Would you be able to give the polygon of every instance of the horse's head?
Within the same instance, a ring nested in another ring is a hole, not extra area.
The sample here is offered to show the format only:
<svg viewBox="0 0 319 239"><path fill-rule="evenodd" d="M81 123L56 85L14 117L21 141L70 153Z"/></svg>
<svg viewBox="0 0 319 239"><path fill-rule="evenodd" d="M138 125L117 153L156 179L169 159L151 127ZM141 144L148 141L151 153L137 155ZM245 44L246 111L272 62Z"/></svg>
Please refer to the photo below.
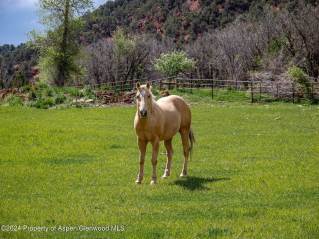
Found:
<svg viewBox="0 0 319 239"><path fill-rule="evenodd" d="M140 85L138 82L136 85L137 92L136 95L136 99L137 109L138 113L141 118L146 118L149 112L152 112L152 106L153 96L151 90L151 86L148 82L146 85Z"/></svg>

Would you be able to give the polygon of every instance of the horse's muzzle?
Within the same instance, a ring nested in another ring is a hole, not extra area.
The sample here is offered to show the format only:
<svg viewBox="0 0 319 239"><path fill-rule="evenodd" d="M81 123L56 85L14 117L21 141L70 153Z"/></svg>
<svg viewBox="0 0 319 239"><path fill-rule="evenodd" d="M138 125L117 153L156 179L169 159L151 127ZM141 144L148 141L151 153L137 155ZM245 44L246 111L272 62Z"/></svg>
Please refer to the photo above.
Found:
<svg viewBox="0 0 319 239"><path fill-rule="evenodd" d="M147 111L145 110L141 110L140 113L141 118L146 118L147 116Z"/></svg>

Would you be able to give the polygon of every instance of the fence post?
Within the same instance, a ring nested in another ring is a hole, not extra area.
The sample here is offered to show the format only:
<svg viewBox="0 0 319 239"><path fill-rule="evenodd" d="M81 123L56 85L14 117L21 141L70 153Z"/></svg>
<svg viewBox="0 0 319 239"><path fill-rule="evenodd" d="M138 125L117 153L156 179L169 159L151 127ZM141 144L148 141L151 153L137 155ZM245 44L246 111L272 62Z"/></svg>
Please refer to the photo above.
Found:
<svg viewBox="0 0 319 239"><path fill-rule="evenodd" d="M295 103L295 85L293 81L292 86L292 91L293 103Z"/></svg>
<svg viewBox="0 0 319 239"><path fill-rule="evenodd" d="M211 88L211 97L213 101L214 93L214 81L212 78L211 85L212 83Z"/></svg>
<svg viewBox="0 0 319 239"><path fill-rule="evenodd" d="M190 83L191 95L193 93L192 88L193 87L192 84L192 82L193 84L192 79L190 79Z"/></svg>
<svg viewBox="0 0 319 239"><path fill-rule="evenodd" d="M254 103L254 94L253 89L254 91L253 86L253 82L251 79L250 83L251 93L251 103Z"/></svg>
<svg viewBox="0 0 319 239"><path fill-rule="evenodd" d="M261 87L261 81L259 81L259 101L261 101L262 88Z"/></svg>
<svg viewBox="0 0 319 239"><path fill-rule="evenodd" d="M314 82L311 82L311 101L314 102L314 97L315 99L314 94Z"/></svg>
<svg viewBox="0 0 319 239"><path fill-rule="evenodd" d="M95 85L96 84L93 84L92 89L94 93L95 96L95 100L93 101L97 101L97 91Z"/></svg>

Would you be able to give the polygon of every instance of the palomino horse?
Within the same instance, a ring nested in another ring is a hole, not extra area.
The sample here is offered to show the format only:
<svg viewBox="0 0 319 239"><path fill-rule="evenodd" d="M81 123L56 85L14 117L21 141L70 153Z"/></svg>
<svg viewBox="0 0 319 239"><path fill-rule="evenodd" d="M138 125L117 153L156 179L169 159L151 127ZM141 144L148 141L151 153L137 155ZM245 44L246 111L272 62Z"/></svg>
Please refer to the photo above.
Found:
<svg viewBox="0 0 319 239"><path fill-rule="evenodd" d="M138 140L138 145L140 153L140 164L139 173L137 177L136 183L141 183L144 175L144 165L146 148L149 141L152 145L152 164L153 168L151 184L155 184L157 180L156 169L159 146L160 141L164 141L167 153L167 160L163 178L169 177L170 173L173 150L172 145L172 138L178 131L181 136L183 147L184 157L183 168L180 176L182 177L187 176L187 166L189 155L191 152L195 139L191 127L191 114L190 109L186 103L181 97L173 95L161 98L157 101L155 101L151 91L151 87L149 83L145 85L141 85L137 82L137 92L136 96L137 110L134 122L134 126Z"/></svg>

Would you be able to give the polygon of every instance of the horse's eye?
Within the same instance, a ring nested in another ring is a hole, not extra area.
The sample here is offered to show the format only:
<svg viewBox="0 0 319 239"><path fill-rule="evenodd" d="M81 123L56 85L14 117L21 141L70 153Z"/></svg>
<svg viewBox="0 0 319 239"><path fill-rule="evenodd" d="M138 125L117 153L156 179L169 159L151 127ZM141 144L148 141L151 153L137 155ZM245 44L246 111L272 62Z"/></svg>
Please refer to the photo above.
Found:
<svg viewBox="0 0 319 239"><path fill-rule="evenodd" d="M135 97L137 98L135 99L140 100L140 96L139 95Z"/></svg>
<svg viewBox="0 0 319 239"><path fill-rule="evenodd" d="M150 96L152 95L148 95L148 98L152 97Z"/></svg>

